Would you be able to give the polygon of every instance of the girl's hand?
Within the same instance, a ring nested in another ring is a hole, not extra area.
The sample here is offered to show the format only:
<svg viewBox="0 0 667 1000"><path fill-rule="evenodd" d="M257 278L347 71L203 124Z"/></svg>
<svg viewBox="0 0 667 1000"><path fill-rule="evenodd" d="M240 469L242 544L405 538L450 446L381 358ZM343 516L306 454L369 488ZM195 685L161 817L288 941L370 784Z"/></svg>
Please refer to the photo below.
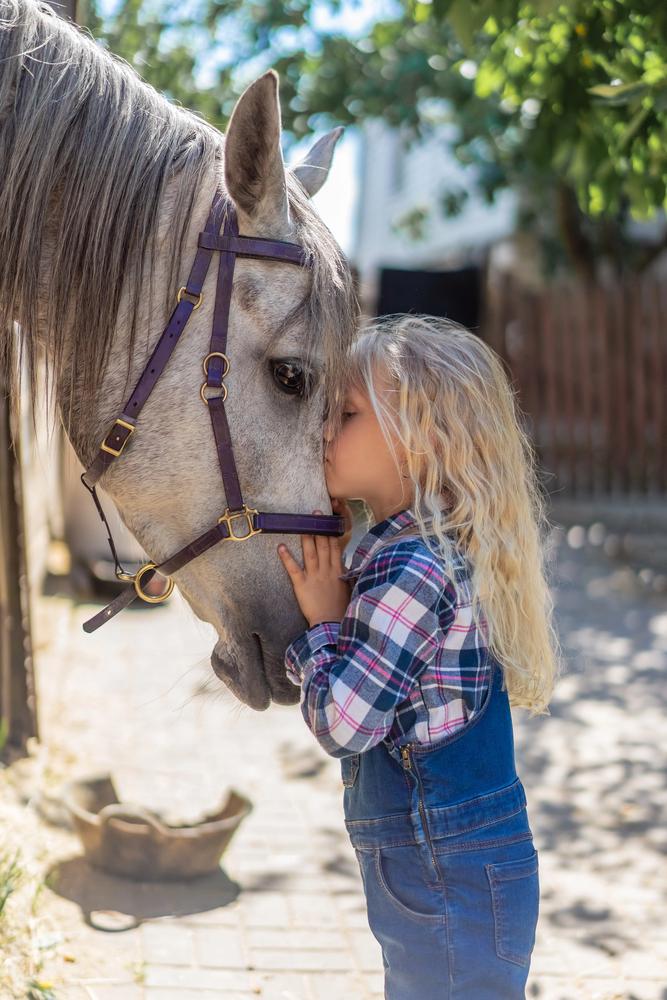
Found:
<svg viewBox="0 0 667 1000"><path fill-rule="evenodd" d="M345 570L342 560L342 550L339 537L304 535L300 536L302 541L303 569L297 562L283 543L278 546L277 551L290 578L299 606L310 627L325 621L341 621L349 604L352 588L350 582L337 579ZM314 514L322 514L317 509Z"/></svg>

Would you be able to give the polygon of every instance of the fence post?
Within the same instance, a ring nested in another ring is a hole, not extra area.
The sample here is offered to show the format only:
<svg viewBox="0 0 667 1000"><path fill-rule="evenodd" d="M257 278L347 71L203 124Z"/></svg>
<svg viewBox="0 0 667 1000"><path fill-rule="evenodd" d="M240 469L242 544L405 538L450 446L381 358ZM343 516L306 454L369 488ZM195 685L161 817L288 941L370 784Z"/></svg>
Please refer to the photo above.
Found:
<svg viewBox="0 0 667 1000"><path fill-rule="evenodd" d="M20 465L20 435L16 432L13 445L10 423L10 404L8 396L0 386L0 724L1 728L0 751L4 754L24 754L28 737L37 737L38 733L30 621L30 601L26 560L26 541L23 520L22 488Z"/></svg>

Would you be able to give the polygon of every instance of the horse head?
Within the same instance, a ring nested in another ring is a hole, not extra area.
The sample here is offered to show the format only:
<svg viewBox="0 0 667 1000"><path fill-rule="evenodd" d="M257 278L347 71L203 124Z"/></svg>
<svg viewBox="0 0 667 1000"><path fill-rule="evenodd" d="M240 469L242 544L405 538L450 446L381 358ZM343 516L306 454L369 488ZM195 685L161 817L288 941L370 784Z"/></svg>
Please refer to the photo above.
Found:
<svg viewBox="0 0 667 1000"><path fill-rule="evenodd" d="M227 348L230 361L225 405L239 480L248 505L264 511L331 514L322 461L322 418L326 398L341 387L341 362L354 331L358 308L347 261L309 200L326 180L340 128L326 134L292 170L282 160L278 76L271 70L254 81L237 100L225 135L153 90L129 66L35 0L0 0L0 234L0 324L5 374L15 395L16 352L21 345L34 392L38 354L43 357L62 423L82 464L87 468L142 371L173 310L178 288L185 284L216 186L234 203L240 234L299 243L309 253L310 268L264 259L237 257L231 294ZM203 358L207 355L215 301L217 266L209 268L201 301L142 410L131 442L100 480L130 530L156 565L214 524L226 505L211 423L200 395ZM196 615L213 626L219 635L210 659L214 670L239 700L256 709L299 702L299 691L284 675L285 646L306 626L275 548L279 537L262 533L241 544L217 544L174 573L174 582ZM299 556L299 536L282 539ZM40 61L28 63L35 44L41 47Z"/></svg>

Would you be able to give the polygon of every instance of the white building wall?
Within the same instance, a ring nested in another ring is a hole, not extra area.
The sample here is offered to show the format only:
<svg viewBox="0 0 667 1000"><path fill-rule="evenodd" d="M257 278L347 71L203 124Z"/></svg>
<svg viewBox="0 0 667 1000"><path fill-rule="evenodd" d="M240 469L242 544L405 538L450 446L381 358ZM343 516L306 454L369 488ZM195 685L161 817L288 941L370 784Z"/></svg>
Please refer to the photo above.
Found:
<svg viewBox="0 0 667 1000"><path fill-rule="evenodd" d="M398 132L379 120L366 122L361 131L360 188L353 258L359 270L364 297L372 292L381 266L423 269L462 265L476 259L481 249L513 233L517 198L512 191L503 192L490 207L474 191L475 168L460 165L447 148L445 127L435 136L404 152ZM430 212L425 239L416 243L407 235L394 232L391 225L418 205L428 207ZM471 193L461 214L454 218L445 218L438 207L442 189L451 188L468 187Z"/></svg>

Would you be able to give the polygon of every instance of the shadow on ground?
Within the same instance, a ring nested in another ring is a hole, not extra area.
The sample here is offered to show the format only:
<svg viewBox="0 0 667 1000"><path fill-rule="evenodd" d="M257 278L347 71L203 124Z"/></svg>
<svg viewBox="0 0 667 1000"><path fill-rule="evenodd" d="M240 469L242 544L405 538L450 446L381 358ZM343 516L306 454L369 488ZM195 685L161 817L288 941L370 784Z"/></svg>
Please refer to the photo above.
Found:
<svg viewBox="0 0 667 1000"><path fill-rule="evenodd" d="M137 922L164 916L184 916L221 908L233 902L241 890L241 885L229 879L222 869L218 872L187 881L143 882L107 874L93 867L81 856L62 860L47 872L46 882L53 891L78 905L89 923L89 915L95 911L115 911L133 916Z"/></svg>

